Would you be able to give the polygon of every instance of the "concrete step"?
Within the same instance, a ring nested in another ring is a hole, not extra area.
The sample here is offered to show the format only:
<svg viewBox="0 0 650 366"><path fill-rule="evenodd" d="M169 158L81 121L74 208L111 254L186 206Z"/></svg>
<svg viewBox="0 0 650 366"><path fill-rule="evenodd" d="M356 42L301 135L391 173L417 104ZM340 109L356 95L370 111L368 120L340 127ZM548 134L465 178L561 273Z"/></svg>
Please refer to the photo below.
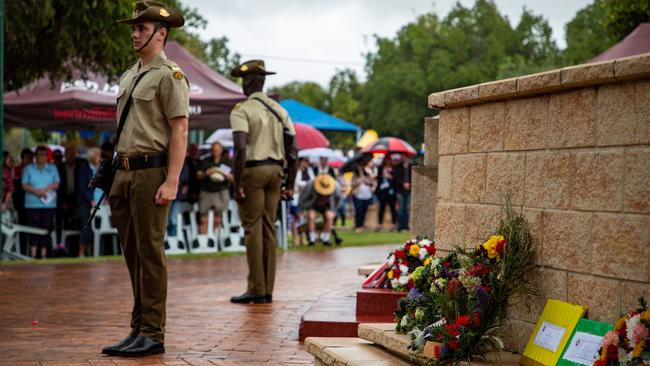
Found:
<svg viewBox="0 0 650 366"><path fill-rule="evenodd" d="M380 346L359 338L352 337L348 338L332 338L310 337L305 340L306 350L315 357L314 365L320 366L324 365L367 366L409 366L414 364L388 352Z"/></svg>
<svg viewBox="0 0 650 366"><path fill-rule="evenodd" d="M393 321L393 315L384 316L370 315L372 316L356 315L356 297L341 297L339 298L322 298L307 311L302 317L299 330L299 340L302 341L309 337L356 337L359 323L384 323Z"/></svg>
<svg viewBox="0 0 650 366"><path fill-rule="evenodd" d="M427 365L430 360L414 354L408 349L410 342L409 336L396 333L394 323L377 324L360 324L358 330L358 336L362 339L369 341L376 345L381 346L388 351L403 358L408 360L414 364L423 365ZM519 365L520 355L515 354L503 351L498 353L492 353L486 354L486 361L461 362L460 365L469 366L477 366L500 365L508 366L513 365Z"/></svg>

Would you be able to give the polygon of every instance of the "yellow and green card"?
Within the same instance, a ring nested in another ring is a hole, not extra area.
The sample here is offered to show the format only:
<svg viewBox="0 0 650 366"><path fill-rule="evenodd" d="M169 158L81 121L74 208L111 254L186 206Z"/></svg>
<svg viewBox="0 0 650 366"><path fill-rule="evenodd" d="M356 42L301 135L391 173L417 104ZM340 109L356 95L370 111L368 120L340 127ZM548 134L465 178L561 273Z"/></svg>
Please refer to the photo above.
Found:
<svg viewBox="0 0 650 366"><path fill-rule="evenodd" d="M603 338L607 332L613 329L613 325L592 320L586 319L581 319L578 323L567 345L564 350L560 359L557 364L559 366L592 366L594 362L599 356L598 352Z"/></svg>
<svg viewBox="0 0 650 366"><path fill-rule="evenodd" d="M549 298L539 318L535 328L524 350L520 363L525 366L552 366L556 365L578 322L582 318L586 311L585 307Z"/></svg>

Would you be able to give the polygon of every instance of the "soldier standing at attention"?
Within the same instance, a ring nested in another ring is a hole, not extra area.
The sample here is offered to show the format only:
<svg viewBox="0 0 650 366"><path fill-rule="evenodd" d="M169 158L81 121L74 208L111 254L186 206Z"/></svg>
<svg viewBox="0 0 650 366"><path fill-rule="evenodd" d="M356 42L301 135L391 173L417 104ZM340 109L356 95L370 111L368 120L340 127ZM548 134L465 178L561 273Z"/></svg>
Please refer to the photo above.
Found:
<svg viewBox="0 0 650 366"><path fill-rule="evenodd" d="M266 76L275 73L266 71L263 60L252 60L238 66L231 71L231 76L243 78L243 92L249 98L236 106L231 113L230 120L233 136L235 153L233 166L234 174L233 186L245 235L246 253L249 270L247 291L243 295L232 297L231 303L271 303L275 276L275 259L276 247L275 224L277 208L280 198L288 199L292 196L298 161L292 157L296 157L295 130L286 110L262 92ZM286 161L288 168L286 186L282 191L283 167ZM292 145L285 151L285 139L283 129L291 137Z"/></svg>
<svg viewBox="0 0 650 366"><path fill-rule="evenodd" d="M177 65L166 58L163 49L171 27L180 27L185 23L182 14L177 10L155 1L137 1L132 18L117 21L132 26L132 45L139 58L138 62L126 71L120 81L117 109L118 121L126 109L122 133L117 136L117 171L108 197L114 221L119 233L134 295L134 304L131 317L131 330L129 336L117 344L103 349L104 354L132 357L163 353L166 311L167 279L164 240L169 204L176 197L180 172L184 161L187 139L189 103L189 82Z"/></svg>

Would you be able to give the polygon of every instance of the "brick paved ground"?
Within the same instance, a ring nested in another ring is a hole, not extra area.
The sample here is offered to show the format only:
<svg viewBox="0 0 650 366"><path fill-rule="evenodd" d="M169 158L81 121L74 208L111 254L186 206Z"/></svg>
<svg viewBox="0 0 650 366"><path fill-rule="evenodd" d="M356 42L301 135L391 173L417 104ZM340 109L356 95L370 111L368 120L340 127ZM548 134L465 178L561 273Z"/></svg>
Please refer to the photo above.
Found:
<svg viewBox="0 0 650 366"><path fill-rule="evenodd" d="M317 252L291 252L278 255L278 274L273 304L253 305L235 305L229 303L229 296L243 293L247 271L244 257L234 257L194 260L170 260L168 265L169 281L166 345L167 354L140 359L130 359L101 356L100 351L102 346L114 343L127 335L132 301L126 266L118 263L0 266L0 365L255 365L298 365L311 364L313 359L298 341L298 328L301 315L321 296L352 295L362 280L356 273L358 265L382 261L390 246L347 248ZM33 326L32 320L38 320L40 324Z"/></svg>

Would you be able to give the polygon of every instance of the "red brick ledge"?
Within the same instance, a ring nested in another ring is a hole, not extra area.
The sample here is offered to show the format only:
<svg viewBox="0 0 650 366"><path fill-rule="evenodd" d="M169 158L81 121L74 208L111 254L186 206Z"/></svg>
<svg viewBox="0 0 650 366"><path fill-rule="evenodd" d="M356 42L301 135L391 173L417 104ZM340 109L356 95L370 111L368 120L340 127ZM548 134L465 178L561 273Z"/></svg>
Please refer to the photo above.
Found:
<svg viewBox="0 0 650 366"><path fill-rule="evenodd" d="M518 97L529 96L573 89L581 87L605 84L634 79L650 78L650 52L639 55L596 63L582 64L535 74L528 75L433 93L428 98L428 104L430 109L444 109Z"/></svg>

